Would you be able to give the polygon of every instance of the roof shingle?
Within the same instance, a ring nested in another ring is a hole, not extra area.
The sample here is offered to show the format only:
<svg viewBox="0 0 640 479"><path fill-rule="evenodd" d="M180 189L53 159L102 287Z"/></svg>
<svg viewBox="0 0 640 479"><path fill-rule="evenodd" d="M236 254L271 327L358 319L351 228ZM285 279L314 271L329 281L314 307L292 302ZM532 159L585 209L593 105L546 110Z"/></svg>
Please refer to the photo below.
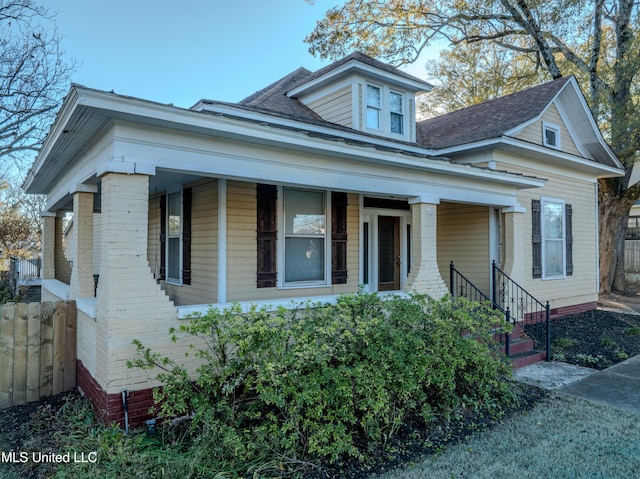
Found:
<svg viewBox="0 0 640 479"><path fill-rule="evenodd" d="M525 90L426 120L417 123L417 142L434 149L439 149L467 144L500 137L509 130L530 120L540 115L571 77L567 76Z"/></svg>

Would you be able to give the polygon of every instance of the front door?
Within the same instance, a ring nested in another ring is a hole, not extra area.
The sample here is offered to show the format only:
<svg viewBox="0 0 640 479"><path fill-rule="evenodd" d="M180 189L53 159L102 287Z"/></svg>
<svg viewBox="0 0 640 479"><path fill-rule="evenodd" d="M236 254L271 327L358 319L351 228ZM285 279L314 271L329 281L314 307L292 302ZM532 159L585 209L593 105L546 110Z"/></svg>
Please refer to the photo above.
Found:
<svg viewBox="0 0 640 479"><path fill-rule="evenodd" d="M400 289L400 221L400 217L386 216L378 216L378 291L396 291Z"/></svg>

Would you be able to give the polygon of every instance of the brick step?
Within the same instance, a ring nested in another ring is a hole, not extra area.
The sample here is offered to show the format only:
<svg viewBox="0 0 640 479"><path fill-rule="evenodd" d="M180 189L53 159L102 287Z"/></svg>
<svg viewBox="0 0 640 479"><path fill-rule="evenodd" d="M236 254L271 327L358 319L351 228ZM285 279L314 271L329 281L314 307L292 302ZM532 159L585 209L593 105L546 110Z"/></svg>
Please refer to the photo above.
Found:
<svg viewBox="0 0 640 479"><path fill-rule="evenodd" d="M533 350L531 351L525 352L514 355L511 356L510 361L511 359L513 369L515 369L537 363L546 359L546 352L537 350Z"/></svg>
<svg viewBox="0 0 640 479"><path fill-rule="evenodd" d="M534 343L532 339L526 338L520 338L514 339L512 338L510 342L510 355L512 356L534 350ZM501 350L504 354L506 347L503 343L501 346Z"/></svg>

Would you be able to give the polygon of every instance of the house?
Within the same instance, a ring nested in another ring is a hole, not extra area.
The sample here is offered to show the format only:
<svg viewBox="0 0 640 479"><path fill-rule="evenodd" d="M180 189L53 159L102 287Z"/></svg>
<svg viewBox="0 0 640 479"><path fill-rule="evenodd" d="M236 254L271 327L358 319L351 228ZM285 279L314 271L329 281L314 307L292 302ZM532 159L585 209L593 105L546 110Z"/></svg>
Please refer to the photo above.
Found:
<svg viewBox="0 0 640 479"><path fill-rule="evenodd" d="M25 182L27 192L47 195L43 234L43 300L75 298L78 308L77 345L77 383L109 420L122 419L121 391L130 391L130 418L146 414L154 382L142 371L128 369L125 363L135 355L132 339L180 358L188 345L169 342L167 331L190 314L233 302L280 304L303 298L331 301L339 294L358 291L416 291L438 297L448 293L450 261L488 295L492 260L534 296L548 300L555 315L595 308L598 294L597 178L621 175L624 170L598 130L574 77L566 77L499 99L425 121L415 122L415 96L430 89L431 84L356 52L316 72L299 69L236 104L204 100L187 109L73 85ZM73 212L70 249L63 250L63 216Z"/></svg>

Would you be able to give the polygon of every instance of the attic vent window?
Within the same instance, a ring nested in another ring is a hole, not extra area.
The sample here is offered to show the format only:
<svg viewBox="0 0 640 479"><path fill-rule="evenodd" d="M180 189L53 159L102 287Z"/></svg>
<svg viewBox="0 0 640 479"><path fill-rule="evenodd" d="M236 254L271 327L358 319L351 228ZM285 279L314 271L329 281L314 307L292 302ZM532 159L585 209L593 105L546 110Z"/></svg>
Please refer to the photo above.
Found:
<svg viewBox="0 0 640 479"><path fill-rule="evenodd" d="M560 149L560 129L558 126L546 123L543 123L543 144L548 147L556 149Z"/></svg>
<svg viewBox="0 0 640 479"><path fill-rule="evenodd" d="M367 100L366 119L367 127L371 129L381 129L380 123L381 111L381 93L380 88L371 85L367 85Z"/></svg>

